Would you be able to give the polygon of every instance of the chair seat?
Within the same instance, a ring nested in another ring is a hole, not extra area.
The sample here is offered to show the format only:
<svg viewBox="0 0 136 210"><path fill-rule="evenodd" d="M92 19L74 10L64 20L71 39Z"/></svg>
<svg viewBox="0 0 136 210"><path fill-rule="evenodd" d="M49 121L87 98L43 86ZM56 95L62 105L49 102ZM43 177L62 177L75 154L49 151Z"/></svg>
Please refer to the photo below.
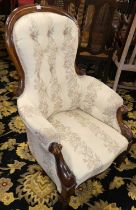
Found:
<svg viewBox="0 0 136 210"><path fill-rule="evenodd" d="M61 143L63 147L62 152L65 160L69 167L73 172L76 178L77 185L79 185L83 182L89 178L94 176L100 173L110 166L115 158L122 152L127 149L128 143L127 139L123 136L117 131L113 128L98 120L86 113L79 109L75 109L70 111L62 112L52 115L48 119L56 129L58 133Z"/></svg>

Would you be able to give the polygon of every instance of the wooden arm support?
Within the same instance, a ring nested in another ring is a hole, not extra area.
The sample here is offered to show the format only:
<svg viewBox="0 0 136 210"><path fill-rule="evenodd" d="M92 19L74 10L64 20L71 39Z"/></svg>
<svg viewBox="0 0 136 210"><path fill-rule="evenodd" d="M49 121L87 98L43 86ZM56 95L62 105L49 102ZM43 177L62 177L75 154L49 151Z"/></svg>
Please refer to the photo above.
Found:
<svg viewBox="0 0 136 210"><path fill-rule="evenodd" d="M65 201L69 202L69 200L70 196L74 194L76 185L76 179L74 175L70 170L64 159L61 151L62 149L62 145L54 142L52 143L51 143L49 147L49 151L54 155L56 163L57 174L60 180L61 184L62 190L61 194Z"/></svg>
<svg viewBox="0 0 136 210"><path fill-rule="evenodd" d="M127 113L128 111L127 107L123 105L122 106L118 108L117 113L117 120L121 130L122 135L126 137L130 143L131 139L132 140L133 135L131 130L123 121L123 115Z"/></svg>
<svg viewBox="0 0 136 210"><path fill-rule="evenodd" d="M122 106L118 108L117 113L117 120L121 130L122 135L126 137L127 138L129 143L128 146L127 150L125 151L120 155L118 157L116 160L116 162L117 166L121 166L120 165L126 157L126 156L130 149L131 148L133 135L131 130L123 121L123 115L127 113L128 111L127 107L123 105Z"/></svg>

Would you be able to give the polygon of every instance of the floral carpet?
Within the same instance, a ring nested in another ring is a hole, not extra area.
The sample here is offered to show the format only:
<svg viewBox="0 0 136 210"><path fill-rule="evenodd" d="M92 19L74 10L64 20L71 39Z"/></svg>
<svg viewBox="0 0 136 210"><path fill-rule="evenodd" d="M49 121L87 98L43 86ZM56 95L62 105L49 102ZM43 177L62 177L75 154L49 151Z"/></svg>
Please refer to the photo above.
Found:
<svg viewBox="0 0 136 210"><path fill-rule="evenodd" d="M16 97L13 96L14 89L17 85L18 77L14 66L10 60L5 49L3 38L4 32L0 26L1 31L0 32L0 210L55 210L60 209L56 187L46 174L38 164L30 152L27 142L25 127L18 114L16 104ZM125 160L118 169L114 163L104 172L93 179L87 181L81 185L75 196L72 196L69 205L69 209L90 210L136 210L136 109L135 111L136 94L134 91L130 91L121 89L117 92L123 97L124 102L127 106L129 111L125 118L125 122L132 130L134 136L133 140L133 144L129 153Z"/></svg>

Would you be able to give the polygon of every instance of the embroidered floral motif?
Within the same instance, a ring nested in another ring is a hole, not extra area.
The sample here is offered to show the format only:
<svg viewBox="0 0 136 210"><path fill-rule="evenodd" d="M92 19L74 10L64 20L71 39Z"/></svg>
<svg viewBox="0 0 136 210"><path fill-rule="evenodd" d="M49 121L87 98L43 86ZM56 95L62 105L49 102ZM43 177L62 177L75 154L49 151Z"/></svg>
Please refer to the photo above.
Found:
<svg viewBox="0 0 136 210"><path fill-rule="evenodd" d="M86 89L87 91L84 95L84 89L83 91L81 101L81 108L85 111L91 114L95 105L95 103L99 89L101 89L102 85L102 83L98 82L94 80L90 82Z"/></svg>
<svg viewBox="0 0 136 210"><path fill-rule="evenodd" d="M50 99L53 105L53 110L54 112L60 110L62 106L62 101L61 91L62 89L61 84L59 84L57 76L56 61L57 52L58 50L57 45L54 38L54 30L53 23L52 23L49 28L48 31L48 62L50 71L52 75L50 82Z"/></svg>
<svg viewBox="0 0 136 210"><path fill-rule="evenodd" d="M102 115L103 113L103 122L104 122L108 125L114 128L115 127L114 124L115 120L114 120L115 118L116 120L116 115L117 107L120 107L117 105L118 101L118 100L114 98L114 102L110 104L109 102L108 106L105 106L105 110L104 108ZM109 95L111 96L106 100L108 101L112 101L113 99L113 95ZM113 115L114 117L114 118L113 120Z"/></svg>
<svg viewBox="0 0 136 210"><path fill-rule="evenodd" d="M63 34L64 34L64 41L62 49L64 53L64 67L66 75L66 82L67 86L68 96L71 101L71 105L72 109L78 107L80 98L81 96L80 91L80 87L78 82L78 78L76 74L74 66L76 51L77 51L77 47L75 44L76 41L72 34L72 30L71 23L68 19L67 22L66 22Z"/></svg>
<svg viewBox="0 0 136 210"><path fill-rule="evenodd" d="M45 100L46 89L45 82L44 82L42 77L41 76L41 68L44 56L46 52L47 50L48 52L48 48L41 45L41 43L39 41L39 31L38 26L35 21L36 20L31 19L31 24L29 30L30 31L30 35L32 38L34 42L33 45L33 49L34 55L33 53L35 60L35 78L36 78L34 82L35 84L34 88L38 91L39 97L39 102L40 108L39 108L44 115L47 115L47 111L48 107L47 103L45 103L46 98Z"/></svg>
<svg viewBox="0 0 136 210"><path fill-rule="evenodd" d="M108 150L109 152L116 153L114 152L118 151L118 147L119 147L118 143L109 135L101 128L95 124L88 118L84 116L80 110L76 110L68 112L66 114L71 117L76 119L83 127L87 127L91 130L94 135L100 139Z"/></svg>
<svg viewBox="0 0 136 210"><path fill-rule="evenodd" d="M29 29L30 31L30 37L33 39L31 40L37 41L39 35L39 31L35 21L34 22L32 18L31 21L31 25Z"/></svg>
<svg viewBox="0 0 136 210"><path fill-rule="evenodd" d="M68 126L66 127L59 121L55 119L49 119L50 121L54 126L57 129L60 141L61 142L63 146L63 141L67 142L71 144L74 150L74 152L78 152L83 158L84 161L88 168L90 168L90 167L95 169L96 168L100 168L101 171L101 164L102 164L98 156L89 148L85 142L84 143L78 134L73 131ZM99 173L98 171L97 173Z"/></svg>
<svg viewBox="0 0 136 210"><path fill-rule="evenodd" d="M20 113L24 116L28 116L26 117L30 118L34 115L35 115L37 111L36 107L33 106L29 104L29 106L25 104L23 104L19 107Z"/></svg>
<svg viewBox="0 0 136 210"><path fill-rule="evenodd" d="M85 76L83 79L84 85L82 82L82 97L80 103L80 108L84 111L91 115L100 120L106 124L114 128L119 131L121 131L117 122L116 115L117 110L123 103L122 99L117 95L113 92L109 90L111 89L106 88L103 83L99 81L94 78L90 78ZM102 93L103 100L102 103L102 108L100 105L100 98L99 100L101 94L99 93ZM102 91L102 89L104 93L105 91L105 95L103 95ZM112 101L112 103L109 103L109 101ZM113 100L114 97L114 102Z"/></svg>

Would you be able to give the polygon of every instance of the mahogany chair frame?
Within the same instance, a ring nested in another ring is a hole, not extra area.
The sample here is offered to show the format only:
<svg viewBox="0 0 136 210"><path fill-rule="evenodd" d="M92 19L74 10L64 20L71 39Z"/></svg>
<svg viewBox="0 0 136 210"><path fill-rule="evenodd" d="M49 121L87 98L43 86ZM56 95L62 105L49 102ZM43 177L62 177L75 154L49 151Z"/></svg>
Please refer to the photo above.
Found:
<svg viewBox="0 0 136 210"><path fill-rule="evenodd" d="M59 14L67 17L73 20L77 26L77 22L74 18L64 11L59 9L59 8L47 6L41 6L31 5L29 6L23 6L16 9L11 13L7 20L6 25L6 29L5 36L6 46L9 54L14 63L18 73L19 77L19 85L17 90L16 93L17 96L20 96L23 92L25 85L25 75L18 56L14 46L12 33L15 22L21 17L25 15L30 13L41 12L51 12ZM76 179L74 175L70 169L69 168L63 157L61 150L62 150L62 145L59 144L54 142L50 144L49 149L49 151L55 156L57 174L61 183L62 189L61 195L64 200L68 202L69 202L69 200L70 196L74 194L76 185ZM132 142L132 133L130 129L123 123L123 115L127 112L127 108L124 106L122 106L118 108L117 113L117 119L122 133L128 140L129 142L128 151ZM118 164L123 160L127 152L127 151L126 151L118 157ZM81 75L81 72L76 67L76 72Z"/></svg>

